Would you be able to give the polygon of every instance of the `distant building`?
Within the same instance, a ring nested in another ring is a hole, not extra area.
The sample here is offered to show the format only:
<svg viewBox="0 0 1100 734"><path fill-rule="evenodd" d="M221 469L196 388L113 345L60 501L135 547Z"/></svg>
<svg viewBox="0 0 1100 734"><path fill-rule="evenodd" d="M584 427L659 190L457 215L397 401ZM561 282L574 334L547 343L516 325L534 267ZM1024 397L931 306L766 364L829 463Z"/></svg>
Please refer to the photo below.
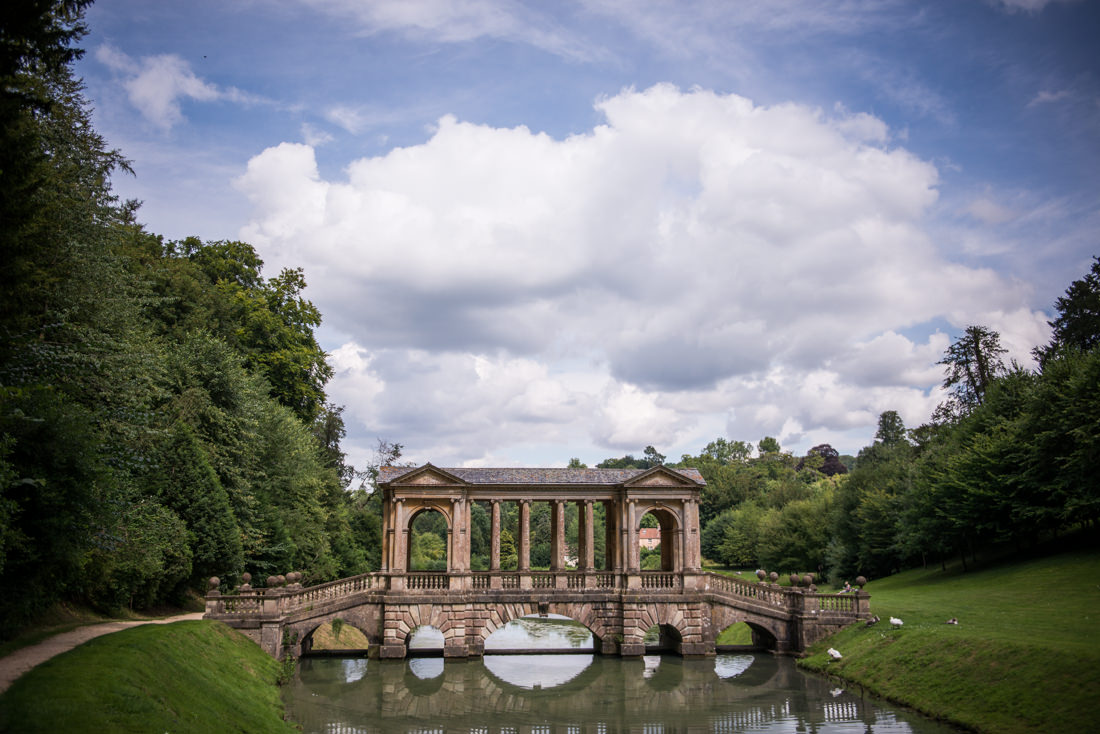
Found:
<svg viewBox="0 0 1100 734"><path fill-rule="evenodd" d="M660 546L661 536L661 532L659 528L640 528L639 535L639 545L641 548L654 549Z"/></svg>

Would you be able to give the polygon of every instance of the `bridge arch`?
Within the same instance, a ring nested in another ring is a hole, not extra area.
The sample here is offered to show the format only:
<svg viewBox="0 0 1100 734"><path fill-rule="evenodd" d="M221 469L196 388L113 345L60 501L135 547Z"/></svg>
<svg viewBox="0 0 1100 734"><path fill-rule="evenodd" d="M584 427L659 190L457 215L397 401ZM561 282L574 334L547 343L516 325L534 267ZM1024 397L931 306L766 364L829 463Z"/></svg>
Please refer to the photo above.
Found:
<svg viewBox="0 0 1100 734"><path fill-rule="evenodd" d="M788 639L788 623L783 620L770 618L750 613L733 607L720 604L712 606L712 624L716 636L732 625L743 622L747 624L753 633L753 645L771 650L777 649L782 642L785 646Z"/></svg>

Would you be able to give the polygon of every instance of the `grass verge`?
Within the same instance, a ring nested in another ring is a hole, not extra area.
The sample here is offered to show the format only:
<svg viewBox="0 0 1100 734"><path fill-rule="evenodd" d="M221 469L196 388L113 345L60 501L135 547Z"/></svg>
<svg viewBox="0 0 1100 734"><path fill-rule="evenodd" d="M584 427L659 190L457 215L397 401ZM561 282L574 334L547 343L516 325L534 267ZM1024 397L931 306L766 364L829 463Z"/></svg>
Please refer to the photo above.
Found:
<svg viewBox="0 0 1100 734"><path fill-rule="evenodd" d="M1062 732L1095 730L1095 703L1100 697L1100 636L1096 629L1100 616L1100 552L1093 550L1059 554L1022 562L998 564L964 574L957 568L910 571L870 583L871 610L883 620L871 627L859 623L812 647L801 666L860 685L872 692L936 717L982 732ZM844 657L834 661L825 651L834 647ZM900 618L904 624L893 629L888 618ZM945 624L949 618L957 618L958 625Z"/></svg>
<svg viewBox="0 0 1100 734"><path fill-rule="evenodd" d="M296 728L282 719L283 707L276 684L281 665L244 636L217 622L195 621L136 627L90 641L43 664L18 679L0 698L0 732L104 731L109 732L294 732Z"/></svg>
<svg viewBox="0 0 1100 734"><path fill-rule="evenodd" d="M204 612L205 605L203 599L193 595L180 607L165 607L135 612L125 609L117 610L115 614L109 615L83 606L59 602L36 619L35 623L17 630L12 638L0 642L0 659L18 650L38 643L48 638L83 626L120 621L147 620L173 616L189 612Z"/></svg>

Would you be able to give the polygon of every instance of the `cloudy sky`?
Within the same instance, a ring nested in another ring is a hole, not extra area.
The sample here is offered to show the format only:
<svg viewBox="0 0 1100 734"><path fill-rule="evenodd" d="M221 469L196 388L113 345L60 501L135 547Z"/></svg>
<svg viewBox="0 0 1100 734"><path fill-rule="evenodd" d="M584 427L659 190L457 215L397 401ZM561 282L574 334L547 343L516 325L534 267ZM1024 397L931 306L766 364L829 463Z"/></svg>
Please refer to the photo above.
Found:
<svg viewBox="0 0 1100 734"><path fill-rule="evenodd" d="M938 401L943 349L969 324L989 325L1021 363L1046 338L1052 303L1100 252L1100 3L1095 0L694 0L253 0L150 3L145 0L102 0L88 12L87 54L80 64L100 132L132 160L137 175L115 181L119 194L143 200L142 221L167 238L244 239L258 248L270 277L284 267L302 267L325 321L319 335L336 371L329 395L346 408L351 459L362 465L379 437L406 445L406 458L444 465L562 465L574 455L589 463L653 446L674 459L720 436L754 442L771 435L795 453L824 441L849 454L870 442L879 413L896 409L910 427L926 422Z"/></svg>

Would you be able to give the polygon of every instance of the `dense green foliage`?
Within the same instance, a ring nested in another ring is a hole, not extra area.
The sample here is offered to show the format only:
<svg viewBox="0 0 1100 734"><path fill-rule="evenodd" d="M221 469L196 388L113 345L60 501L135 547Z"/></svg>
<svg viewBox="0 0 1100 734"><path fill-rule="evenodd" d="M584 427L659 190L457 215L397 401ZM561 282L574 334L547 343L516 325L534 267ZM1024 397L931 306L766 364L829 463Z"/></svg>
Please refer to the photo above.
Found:
<svg viewBox="0 0 1100 734"><path fill-rule="evenodd" d="M801 665L848 681L906 705L977 731L996 732L1062 732L1094 730L1095 695L1100 688L1100 647L1096 645L1095 611L1100 601L1100 589L1092 580L1100 569L1100 554L1094 549L1047 556L1038 553L1027 561L997 563L965 572L958 560L944 571L937 568L911 570L870 584L871 610L884 620L870 627L859 623L815 646ZM841 660L834 660L824 651L831 647L841 652ZM885 621L894 616L904 623L895 630ZM950 617L958 620L958 625L945 624Z"/></svg>
<svg viewBox="0 0 1100 734"><path fill-rule="evenodd" d="M85 2L53 1L5 5L0 32L0 241L4 262L0 294L0 631L6 637L58 599L75 599L101 608L144 607L175 600L213 574L231 581L247 570L258 578L299 569L311 581L367 571L377 560L377 507L363 494L344 490L356 474L339 449L343 428L340 408L325 403L324 385L332 372L313 334L321 315L302 294L306 284L301 270L288 270L266 279L255 249L242 242L168 242L144 230L135 220L136 205L116 200L109 179L127 163L94 132L79 81L70 76Z"/></svg>
<svg viewBox="0 0 1100 734"><path fill-rule="evenodd" d="M0 732L292 732L298 729L282 719L283 707L275 684L282 666L244 636L219 623L198 621L159 625L146 625L97 638L41 665L19 678L0 698Z"/></svg>

